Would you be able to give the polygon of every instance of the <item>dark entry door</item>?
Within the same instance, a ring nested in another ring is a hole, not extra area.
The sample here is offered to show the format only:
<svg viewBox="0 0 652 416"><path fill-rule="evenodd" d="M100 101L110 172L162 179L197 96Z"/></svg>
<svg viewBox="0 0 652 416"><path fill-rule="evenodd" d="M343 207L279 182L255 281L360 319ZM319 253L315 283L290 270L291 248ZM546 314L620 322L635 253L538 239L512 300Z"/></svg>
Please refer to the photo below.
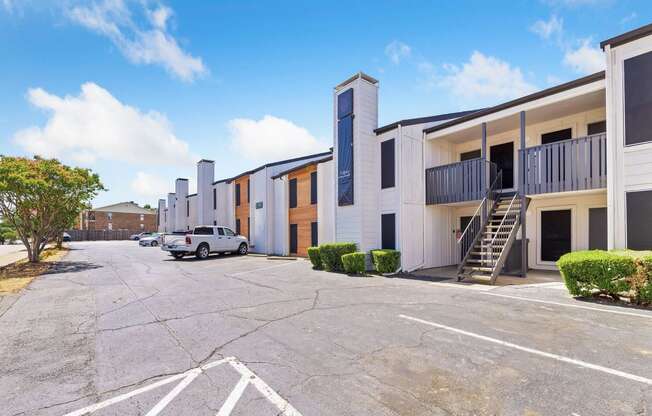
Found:
<svg viewBox="0 0 652 416"><path fill-rule="evenodd" d="M607 250L608 243L607 228L607 207L603 207L599 208L589 208L589 249L593 250L597 249L602 250Z"/></svg>
<svg viewBox="0 0 652 416"><path fill-rule="evenodd" d="M541 260L553 262L558 260L562 255L571 251L571 210L556 210L552 211L541 211Z"/></svg>
<svg viewBox="0 0 652 416"><path fill-rule="evenodd" d="M296 254L298 251L298 228L297 224L290 224L290 246L289 250L291 254Z"/></svg>
<svg viewBox="0 0 652 416"><path fill-rule="evenodd" d="M499 171L502 170L502 181L504 189L514 188L514 143L512 142L507 143L491 146L490 151L490 161L496 164Z"/></svg>

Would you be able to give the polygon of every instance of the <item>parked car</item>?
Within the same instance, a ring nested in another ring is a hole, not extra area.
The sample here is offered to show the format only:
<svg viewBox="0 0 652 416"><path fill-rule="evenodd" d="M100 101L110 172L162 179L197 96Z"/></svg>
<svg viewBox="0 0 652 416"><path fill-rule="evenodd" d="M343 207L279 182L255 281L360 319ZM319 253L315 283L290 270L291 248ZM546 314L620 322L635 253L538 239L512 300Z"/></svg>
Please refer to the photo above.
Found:
<svg viewBox="0 0 652 416"><path fill-rule="evenodd" d="M144 237L148 236L152 234L151 232L142 232L140 233L131 235L130 238L130 240L135 240L137 241Z"/></svg>
<svg viewBox="0 0 652 416"><path fill-rule="evenodd" d="M156 247L160 245L162 241L162 234L158 233L153 233L150 235L139 238L139 245L144 247L145 246Z"/></svg>
<svg viewBox="0 0 652 416"><path fill-rule="evenodd" d="M62 239L63 242L68 242L72 241L71 237L67 232L63 232Z"/></svg>
<svg viewBox="0 0 652 416"><path fill-rule="evenodd" d="M206 259L212 253L236 253L240 255L245 255L248 253L249 243L246 237L240 235L236 235L229 227L221 226L198 226L193 229L192 233L184 236L174 235L165 235L161 249L165 251L169 251L175 259L179 259L187 255L194 255L199 259Z"/></svg>

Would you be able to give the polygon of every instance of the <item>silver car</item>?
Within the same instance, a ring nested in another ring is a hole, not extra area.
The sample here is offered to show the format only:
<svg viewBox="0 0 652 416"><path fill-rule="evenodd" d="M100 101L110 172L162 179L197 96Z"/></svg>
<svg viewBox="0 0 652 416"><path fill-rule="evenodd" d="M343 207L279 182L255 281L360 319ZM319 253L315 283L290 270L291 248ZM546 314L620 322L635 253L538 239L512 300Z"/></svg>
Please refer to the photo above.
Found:
<svg viewBox="0 0 652 416"><path fill-rule="evenodd" d="M142 237L137 241L139 241L139 245L144 247L147 246L152 247L156 247L160 245L162 241L162 234L158 233L151 233L153 234L146 236Z"/></svg>

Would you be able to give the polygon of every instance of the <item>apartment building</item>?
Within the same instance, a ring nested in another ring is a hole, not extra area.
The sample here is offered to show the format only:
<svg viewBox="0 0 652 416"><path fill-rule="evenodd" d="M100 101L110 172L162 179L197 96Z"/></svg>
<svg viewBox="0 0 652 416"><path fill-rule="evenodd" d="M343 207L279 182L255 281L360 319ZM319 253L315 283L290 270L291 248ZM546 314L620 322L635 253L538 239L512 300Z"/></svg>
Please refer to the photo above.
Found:
<svg viewBox="0 0 652 416"><path fill-rule="evenodd" d="M528 269L555 269L555 261L566 252L585 249L652 249L652 222L647 215L652 209L652 24L601 42L607 64L606 70L484 109L403 120L378 127L378 80L359 72L333 89L333 153L270 164L213 185L212 191L224 205L213 204L214 217L241 230L262 253L305 255L307 246L327 241L355 242L363 252L378 248L400 249L403 271L456 265L459 277L494 281L498 274L509 273L526 276ZM186 229L190 223L168 213L188 191L178 179L173 196L167 198L167 229ZM191 218L194 205L192 201L186 204L187 218ZM315 189L320 203L313 205Z"/></svg>
<svg viewBox="0 0 652 416"><path fill-rule="evenodd" d="M95 208L83 211L80 215L76 225L74 229L87 230L124 230L150 232L156 231L157 227L157 211L152 209L141 207L132 201L128 201Z"/></svg>

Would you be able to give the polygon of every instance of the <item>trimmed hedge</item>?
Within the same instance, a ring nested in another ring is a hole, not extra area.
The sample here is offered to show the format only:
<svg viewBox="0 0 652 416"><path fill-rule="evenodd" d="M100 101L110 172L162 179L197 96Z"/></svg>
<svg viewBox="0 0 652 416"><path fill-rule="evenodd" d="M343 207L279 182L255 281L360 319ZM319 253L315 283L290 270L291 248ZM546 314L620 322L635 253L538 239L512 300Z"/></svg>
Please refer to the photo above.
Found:
<svg viewBox="0 0 652 416"><path fill-rule="evenodd" d="M377 250L372 250L371 253L373 263L376 270L380 273L393 273L397 271L400 266L400 252L395 250L389 249L381 249Z"/></svg>
<svg viewBox="0 0 652 416"><path fill-rule="evenodd" d="M565 284L571 294L575 296L589 296L599 294L608 295L617 299L623 296L629 297L632 302L641 303L652 303L652 256L647 252L623 251L610 251L593 250L591 251L581 251L565 254L558 260L557 264L564 279Z"/></svg>
<svg viewBox="0 0 652 416"><path fill-rule="evenodd" d="M356 252L356 243L327 243L319 246L320 257L325 271L340 272L344 271L344 267L342 261L342 255L348 254Z"/></svg>
<svg viewBox="0 0 652 416"><path fill-rule="evenodd" d="M320 251L319 247L309 247L307 250L308 255L314 269L320 270L323 268L322 259L321 261Z"/></svg>
<svg viewBox="0 0 652 416"><path fill-rule="evenodd" d="M366 253L362 252L353 252L355 253L344 254L341 258L345 272L349 274L364 274L366 270Z"/></svg>

